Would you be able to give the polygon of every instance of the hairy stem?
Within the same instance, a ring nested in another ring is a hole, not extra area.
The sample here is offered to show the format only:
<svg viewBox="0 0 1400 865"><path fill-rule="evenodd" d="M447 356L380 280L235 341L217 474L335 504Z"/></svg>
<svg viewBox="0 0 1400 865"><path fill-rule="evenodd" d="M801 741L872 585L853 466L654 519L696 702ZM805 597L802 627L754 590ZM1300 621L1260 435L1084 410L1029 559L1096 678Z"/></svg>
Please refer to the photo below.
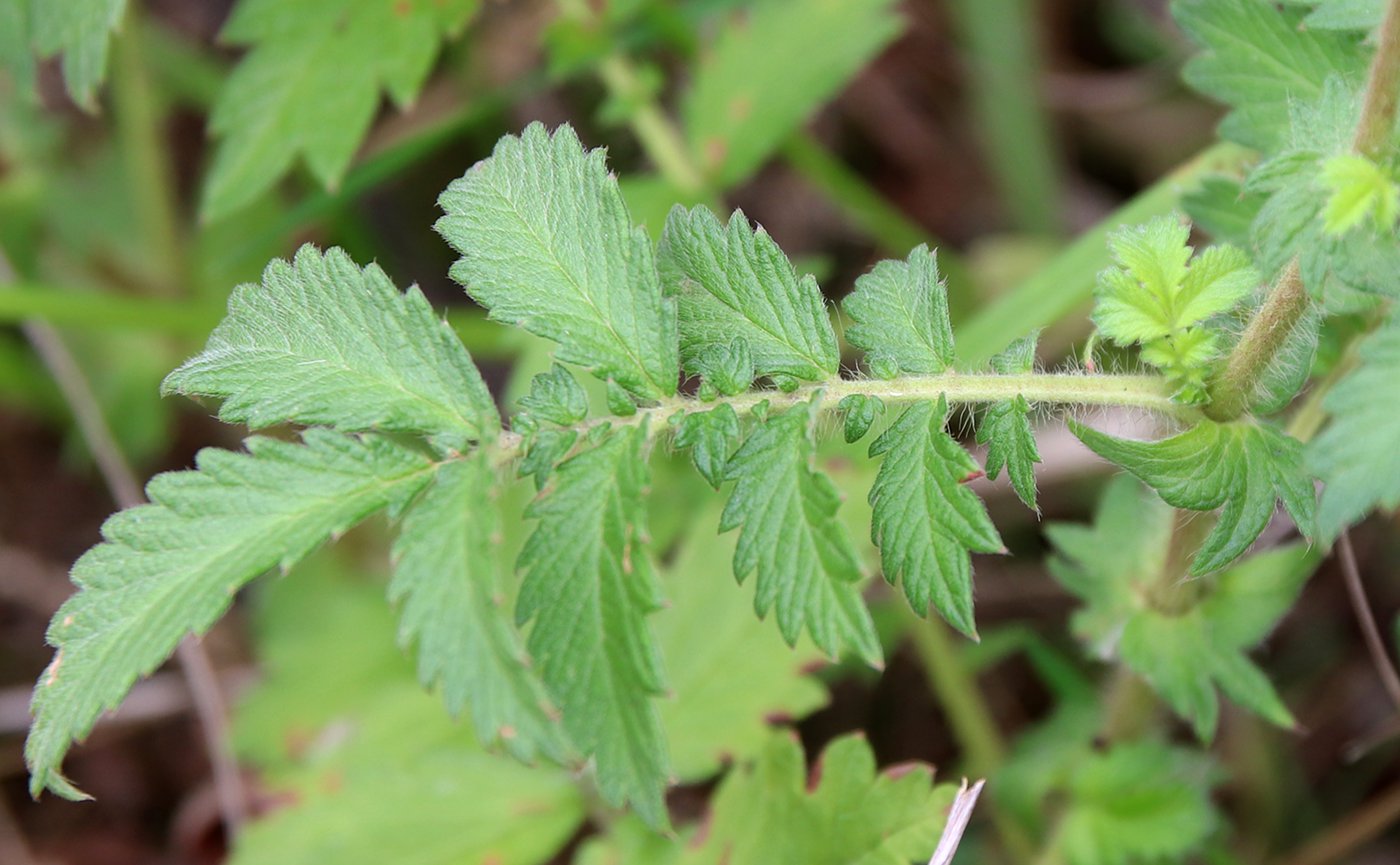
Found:
<svg viewBox="0 0 1400 865"><path fill-rule="evenodd" d="M1385 156L1390 136L1395 126L1397 111L1397 101L1400 97L1400 2L1390 0L1378 34L1378 47L1371 66L1361 115L1353 140L1353 146L1357 153L1376 161Z"/></svg>
<svg viewBox="0 0 1400 865"><path fill-rule="evenodd" d="M1286 267L1265 301L1248 324L1243 335L1230 354L1221 370L1211 381L1208 388L1209 400L1204 412L1212 419L1223 422L1236 419L1248 409L1255 385L1306 311L1309 300L1295 257Z"/></svg>
<svg viewBox="0 0 1400 865"><path fill-rule="evenodd" d="M1209 385L1210 402L1205 409L1207 416L1218 421L1234 420L1248 409L1253 386L1272 361L1288 335L1306 311L1309 301L1296 256L1286 267L1218 374ZM1396 120L1397 102L1400 98L1400 0L1389 0L1380 30L1378 48L1371 65L1362 108L1353 139L1353 150L1373 160L1384 158Z"/></svg>
<svg viewBox="0 0 1400 865"><path fill-rule="evenodd" d="M688 396L672 397L640 410L628 417L594 417L570 428L583 435L600 426L632 426L646 424L653 430L665 429L665 421L678 414L704 412L726 403L740 416L752 415L762 407L777 411L820 398L820 410L834 410L842 398L852 395L876 396L886 404L899 405L946 398L950 405L994 403L1020 396L1032 403L1064 405L1115 406L1147 410L1185 422L1200 418L1197 409L1172 401L1172 389L1159 375L1017 374L949 372L936 375L903 377L890 380L834 379L800 386L792 392L752 391L707 402ZM500 463L518 456L524 442L518 432L504 431L497 442Z"/></svg>

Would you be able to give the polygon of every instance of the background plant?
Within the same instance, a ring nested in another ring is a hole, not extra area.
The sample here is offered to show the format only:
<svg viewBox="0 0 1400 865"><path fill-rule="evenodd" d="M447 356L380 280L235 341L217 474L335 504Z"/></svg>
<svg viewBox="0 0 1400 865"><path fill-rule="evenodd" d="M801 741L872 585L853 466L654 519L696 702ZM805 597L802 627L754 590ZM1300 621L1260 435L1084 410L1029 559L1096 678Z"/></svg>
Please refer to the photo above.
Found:
<svg viewBox="0 0 1400 865"><path fill-rule="evenodd" d="M661 107L656 45L679 51L708 6L563 5L547 37L555 78L594 74L607 96L597 116L626 126L656 172L615 182L570 128L527 127L446 190L438 230L462 255L452 274L490 315L534 336L504 336L476 317L459 323L477 357L513 355L501 414L480 370L416 288L403 294L342 225L350 252L305 248L237 291L206 349L166 379L167 389L219 399L222 418L254 429L292 423L304 433L250 438L246 452L204 450L194 471L159 476L147 490L155 504L115 517L73 574L83 591L56 614L50 637L61 650L40 679L27 754L35 786L77 794L56 769L63 752L132 682L228 608L232 589L268 569L288 567L374 510L390 513L400 645L416 654L417 678L471 722L475 738L419 693L365 591L316 563L264 593L261 640L271 677L240 713L234 741L274 789L298 791L299 805L246 828L234 852L251 861L440 850L455 857L545 862L589 821L580 860L907 861L928 856L950 791L923 772L877 776L869 747L846 738L826 746L820 786L803 791L801 752L764 721L811 712L825 692L804 666L822 655L875 663L906 634L914 641L970 773L993 775L990 832L970 839L967 856L1074 862L1256 858L1273 835L1249 831L1248 807L1222 812L1212 790L1249 763L1227 749L1209 756L1173 731L1157 700L1211 743L1226 699L1285 729L1296 725L1288 702L1247 654L1290 608L1325 547L1338 536L1349 592L1366 609L1344 528L1376 506L1394 506L1386 341L1395 212L1393 20L1378 3L1287 7L1216 0L1178 4L1174 15L1200 48L1186 79L1232 107L1219 144L1186 170L1199 179L1179 204L1216 243L1195 243L1177 215L1178 180L1148 191L1015 288L961 321L980 277L886 205L797 127L899 29L889 4L766 3L725 22L689 75L676 75L677 122ZM277 205L252 202L300 156L319 183L373 179L459 131L453 121L346 173L380 95L407 102L473 8L328 4L315 15L275 18L273 5L242 3L224 32L252 46L211 109L217 144L200 200L206 218L262 226ZM1030 630L976 625L969 555L1012 547L965 482L980 471L947 424L967 404L991 474L1005 470L1025 505L1046 507L1033 475L1041 456L1031 410L1071 407L1074 434L1142 481L1114 480L1090 526L1052 523L1050 572L1084 604L1072 625L1094 655L1118 664L1099 696L1085 667ZM151 94L135 61L122 93L130 186L152 255L135 260L151 299L72 296L31 285L7 293L16 315L200 333L217 317L207 300L159 297L205 283L213 301L246 263L225 256L273 232L201 228L193 245L151 147ZM778 152L841 203L845 214L897 255L858 279L833 328L815 278L793 268L766 232L712 207ZM16 349L15 397L37 411L69 410L120 501L137 498L120 457L158 448L165 416L97 404L63 338L36 322L24 334L62 385L63 402L45 401ZM980 115L1015 218L1038 232L1059 229L1030 199L1054 189L1053 155L1033 146L1034 171L1004 154L1044 131L1024 98L987 68ZM73 98L92 103L115 7L65 23L38 6L7 6L40 55L60 49ZM1054 701L1041 727L1022 731L1010 753L971 674L1010 653L1027 658ZM46 223L22 181L45 175L42 121L26 118L8 251L20 275L61 272L42 259L48 237L73 250L60 215ZM1093 286L1097 335L1079 357L1093 372L1035 373L1035 333L1086 298ZM1297 852L1296 861L1333 861L1367 839L1393 807L1385 794ZM1161 426L1151 444L1106 434L1087 406L1145 409ZM702 834L666 784L712 779L729 759ZM705 518L663 502L706 500L701 484L728 485L728 505ZM972 6L955 10L969 44L987 50L991 20ZM904 603L985 641L966 648L935 625L905 623ZM245 796L224 766L224 823L236 827ZM315 197L272 222L283 230L335 200ZM335 622L313 627L306 609L344 598ZM1366 611L1371 656L1388 682L1395 677ZM898 596L859 590L875 561ZM24 44L5 53L22 85L31 75ZM760 624L724 574L726 563L751 590ZM332 76L373 41L377 63ZM817 62L809 48L826 38L849 52ZM201 655L186 642L182 662L198 686ZM1098 372L1131 362L1133 346L1147 373ZM300 63L328 76L324 83L286 74ZM202 706L219 754L218 706ZM100 332L92 350L128 355ZM1319 546L1287 542L1291 523ZM249 114L254 92L277 108ZM851 660L832 676L866 677Z"/></svg>

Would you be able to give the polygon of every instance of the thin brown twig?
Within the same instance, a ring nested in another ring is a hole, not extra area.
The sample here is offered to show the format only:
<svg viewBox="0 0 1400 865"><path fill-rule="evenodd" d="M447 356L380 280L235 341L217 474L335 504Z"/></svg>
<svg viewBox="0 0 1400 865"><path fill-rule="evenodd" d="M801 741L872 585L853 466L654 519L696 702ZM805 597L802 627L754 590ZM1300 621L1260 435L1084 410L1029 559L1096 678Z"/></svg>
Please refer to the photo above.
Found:
<svg viewBox="0 0 1400 865"><path fill-rule="evenodd" d="M1347 857L1360 847L1378 836L1400 819L1400 785L1396 785L1365 803L1333 825L1293 854L1280 862L1279 865L1332 865L1339 862L1350 861Z"/></svg>
<svg viewBox="0 0 1400 865"><path fill-rule="evenodd" d="M1338 559L1349 598L1376 671L1392 702L1400 709L1400 679L1372 613L1348 533L1344 530L1339 537L1337 547Z"/></svg>
<svg viewBox="0 0 1400 865"><path fill-rule="evenodd" d="M45 323L32 321L24 324L23 331L55 382L71 412L80 434L92 454L106 485L119 507L130 508L146 502L140 484L116 441L87 378L57 331ZM226 703L213 665L202 646L192 635L179 642L176 657L191 694L191 698L203 735L226 833L233 837L245 820L247 799L229 735ZM0 252L0 287L13 281L13 270Z"/></svg>

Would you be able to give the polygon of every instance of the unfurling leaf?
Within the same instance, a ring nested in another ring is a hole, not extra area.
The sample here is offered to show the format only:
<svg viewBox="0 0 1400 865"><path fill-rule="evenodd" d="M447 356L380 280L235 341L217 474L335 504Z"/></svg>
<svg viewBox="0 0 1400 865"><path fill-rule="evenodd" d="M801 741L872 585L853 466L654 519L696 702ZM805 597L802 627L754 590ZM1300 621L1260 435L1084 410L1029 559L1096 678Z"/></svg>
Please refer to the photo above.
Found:
<svg viewBox="0 0 1400 865"><path fill-rule="evenodd" d="M1163 370L1183 402L1194 403L1206 400L1206 378L1212 362L1220 353L1218 333L1202 325L1209 318L1230 311L1251 292L1260 280L1245 252L1226 246L1210 247L1192 260L1192 248L1187 245L1189 227L1170 217L1161 217L1146 224L1124 228L1110 236L1109 243L1116 265L1100 273L1095 290L1094 320L1103 335L1122 345L1141 344L1143 360Z"/></svg>

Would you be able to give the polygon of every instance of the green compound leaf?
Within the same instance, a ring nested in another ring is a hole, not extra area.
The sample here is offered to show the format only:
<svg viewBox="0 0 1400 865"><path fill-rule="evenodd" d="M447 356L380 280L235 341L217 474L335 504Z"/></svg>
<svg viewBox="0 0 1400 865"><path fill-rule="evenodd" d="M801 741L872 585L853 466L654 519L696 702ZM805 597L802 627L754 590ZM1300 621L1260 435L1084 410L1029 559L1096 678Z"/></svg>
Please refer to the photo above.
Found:
<svg viewBox="0 0 1400 865"><path fill-rule="evenodd" d="M701 475L717 491L724 481L727 466L740 432L740 426L737 415L729 404L724 403L707 412L687 414L680 422L673 442L677 448L689 448L693 465Z"/></svg>
<svg viewBox="0 0 1400 865"><path fill-rule="evenodd" d="M870 447L870 456L884 456L869 498L873 509L872 540L880 548L884 577L891 585L902 584L907 599L916 612L923 616L931 605L954 627L975 638L970 551L1000 552L1005 549L980 499L964 483L982 474L975 461L944 429L948 410L945 398L936 403L922 402L912 406Z"/></svg>
<svg viewBox="0 0 1400 865"><path fill-rule="evenodd" d="M1192 248L1187 245L1190 228L1172 217L1162 217L1145 224L1124 228L1110 235L1108 243L1116 265L1100 273L1095 289L1094 321L1103 335L1122 345L1141 343L1143 360L1162 369L1177 389L1177 397L1187 402L1202 402L1206 397L1205 381L1211 363L1219 353L1217 333L1200 325L1208 319L1232 309L1251 292L1260 280L1245 252L1229 246L1213 246L1191 260Z"/></svg>
<svg viewBox="0 0 1400 865"><path fill-rule="evenodd" d="M127 5L127 0L10 0L9 5L12 25L22 23L24 10L27 6L30 41L35 52L40 58L62 53L61 66L67 91L77 104L90 111L96 108L95 91L106 75L111 34L121 25Z"/></svg>
<svg viewBox="0 0 1400 865"><path fill-rule="evenodd" d="M841 304L854 323L847 329L846 338L850 343L866 352L868 356L894 366L893 372L912 374L938 374L949 368L954 360L954 343L948 313L946 287L940 279L935 253L921 244L904 261L890 260L880 262L873 270L857 279L855 289Z"/></svg>
<svg viewBox="0 0 1400 865"><path fill-rule="evenodd" d="M1119 476L1107 489L1091 526L1054 524L1046 529L1058 553L1048 562L1053 576L1086 604L1074 617L1074 630L1103 658L1118 656L1127 667L1142 676L1178 714L1190 721L1203 741L1213 738L1219 715L1217 687L1240 705L1283 727L1294 723L1265 676L1243 653L1260 642L1294 603L1303 583L1317 564L1318 556L1298 544L1257 554L1198 587L1204 596L1187 609L1165 612L1154 607L1168 565L1172 512L1160 499L1146 497L1139 483L1127 476Z"/></svg>
<svg viewBox="0 0 1400 865"><path fill-rule="evenodd" d="M892 0L764 0L744 10L744 17L722 31L718 40L703 55L693 84L681 102L685 129L691 148L716 188L729 189L741 183L756 171L815 111L836 95L901 29Z"/></svg>
<svg viewBox="0 0 1400 865"><path fill-rule="evenodd" d="M72 578L80 590L55 615L47 637L58 653L36 686L33 709L36 718L25 747L34 793L47 787L70 799L84 795L59 774L59 764L72 741L86 734L102 711L115 707L136 680L167 658L186 634L203 632L227 610L236 589L274 566L286 569L319 545L378 510L399 508L430 480L432 465L425 456L380 438L353 438L322 430L308 430L299 444L257 437L247 440L247 454L205 448L197 458L198 470L159 474L146 488L152 504L117 513L103 525L104 542L87 552L73 567Z"/></svg>
<svg viewBox="0 0 1400 865"><path fill-rule="evenodd" d="M989 478L994 479L1005 469L1018 496L1028 507L1037 511L1034 464L1041 462L1030 417L1031 406L1021 395L992 404L987 410L977 431L976 441L988 448L984 467ZM1038 332L1018 340L991 360L993 371L1002 374L1030 373L1034 365Z"/></svg>
<svg viewBox="0 0 1400 865"><path fill-rule="evenodd" d="M1072 627L1077 637L1085 641L1093 654L1104 659L1114 656L1124 623L1139 609L1148 590L1158 583L1166 566L1172 530L1172 509L1129 474L1120 474L1108 483L1099 501L1092 525L1050 523L1044 531L1057 552L1046 562L1053 577L1085 604L1073 616Z"/></svg>
<svg viewBox="0 0 1400 865"><path fill-rule="evenodd" d="M713 800L711 817L702 840L678 860L686 865L769 865L780 862L807 865L892 865L926 860L935 848L956 790L950 785L934 785L932 768L922 764L901 765L900 772L878 773L870 746L860 735L839 738L827 746L812 774L814 781L809 784L801 747L792 734L774 733L754 763L736 769L726 777Z"/></svg>
<svg viewBox="0 0 1400 865"><path fill-rule="evenodd" d="M545 865L563 847L585 817L585 805L573 779L565 772L524 766L453 743L420 750L420 754L383 756L377 765L357 766L343 773L327 772L327 782L298 790L295 805L249 825L240 836L229 865L300 865L317 861L351 865L421 861L427 850L440 861L492 863L496 865ZM419 732L409 727L398 732L409 740Z"/></svg>
<svg viewBox="0 0 1400 865"><path fill-rule="evenodd" d="M661 720L671 743L671 755L677 777L683 783L699 781L719 773L723 763L745 761L762 751L771 736L770 725L776 718L799 719L827 703L827 691L809 671L822 661L822 653L806 639L791 649L774 630L754 616L748 592L738 591L732 582L721 578L733 553L733 541L713 536L716 514L708 510L697 518L665 576L670 605L655 617L658 640L667 659L668 675L674 697L660 703Z"/></svg>
<svg viewBox="0 0 1400 865"><path fill-rule="evenodd" d="M1071 420L1070 428L1092 451L1134 474L1174 507L1203 511L1221 508L1218 521L1191 564L1191 574L1200 576L1223 567L1245 552L1267 525L1275 510L1275 499L1280 500L1304 536L1311 538L1314 532L1315 495L1311 481L1302 469L1302 447L1298 442L1269 425L1249 420L1227 423L1204 421L1174 437L1154 442L1122 440L1097 431Z"/></svg>
<svg viewBox="0 0 1400 865"><path fill-rule="evenodd" d="M601 379L612 379L637 396L648 399L675 394L678 376L675 302L662 296L649 237L631 224L615 178L608 173L603 150L586 151L571 127L564 125L552 135L536 122L519 135L502 138L491 156L451 184L438 201L445 214L434 227L461 255L451 274L495 318L559 343L558 360L585 368Z"/></svg>
<svg viewBox="0 0 1400 865"><path fill-rule="evenodd" d="M225 41L252 47L229 78L212 111L209 127L219 141L203 192L202 215L212 221L252 202L285 175L299 155L319 182L330 188L341 180L378 111L383 89L400 108L411 104L427 78L445 37L458 33L478 8L477 0L400 0L396 2L362 2L358 0L315 0L290 5L280 0L240 0L220 35Z"/></svg>
<svg viewBox="0 0 1400 865"><path fill-rule="evenodd" d="M1328 234L1343 234L1369 220L1376 231L1388 231L1392 229L1400 212L1400 186L1391 174L1368 158L1355 154L1337 154L1321 164L1320 177L1329 194L1322 211L1323 229Z"/></svg>
<svg viewBox="0 0 1400 865"><path fill-rule="evenodd" d="M1181 28L1205 51L1187 63L1183 76L1191 86L1233 108L1219 129L1222 136L1266 153L1275 151L1286 141L1290 104L1316 98L1329 76L1360 79L1367 65L1367 53L1359 49L1360 35L1313 30L1300 25L1306 10L1280 9L1276 4L1247 0L1177 0L1172 11Z"/></svg>
<svg viewBox="0 0 1400 865"><path fill-rule="evenodd" d="M497 475L484 455L440 465L431 485L408 510L393 548L394 576L389 588L390 601L401 602L399 640L402 645L418 643L418 677L426 686L439 685L448 708L454 716L469 705L474 728L485 744L501 743L517 757L530 762L540 753L560 761L568 755L563 733L552 713L537 674L529 668L521 641L503 604L503 590L495 564L493 534L498 531L499 515L492 495Z"/></svg>
<svg viewBox="0 0 1400 865"><path fill-rule="evenodd" d="M1246 191L1268 194L1252 228L1252 244L1261 269L1276 272L1296 257L1303 281L1312 296L1320 300L1329 314L1373 311L1378 300L1372 296L1395 297L1400 290L1395 274L1400 268L1400 248L1393 225L1385 229L1350 230L1340 234L1327 233L1324 212L1336 189L1323 176L1325 167L1340 156L1344 164L1351 149L1350 130L1356 126L1362 101L1360 91L1342 80L1330 79L1317 99L1290 106L1290 148L1259 165L1246 180Z"/></svg>
<svg viewBox="0 0 1400 865"><path fill-rule="evenodd" d="M662 794L669 777L666 743L652 698L664 692L660 658L646 618L660 607L659 589L646 548L646 520L643 494L648 481L644 428L635 427L612 435L560 464L525 515L539 522L520 554L518 566L524 574L516 611L519 624L534 620L527 644L553 700L562 710L564 726L578 749L595 758L599 790L612 804L627 802L653 827L664 827L667 821Z"/></svg>
<svg viewBox="0 0 1400 865"><path fill-rule="evenodd" d="M1291 728L1295 722L1264 673L1243 652L1259 641L1295 601L1303 583L1316 565L1316 558L1297 545L1260 553L1220 575L1211 594L1191 611L1176 615L1145 608L1127 620L1119 648L1123 663L1144 677L1177 713L1191 722L1202 741L1212 740L1220 715L1216 687L1241 706L1282 727ZM1239 612L1245 617L1240 624L1232 623L1227 616Z"/></svg>
<svg viewBox="0 0 1400 865"><path fill-rule="evenodd" d="M271 581L258 588L254 631L262 681L238 704L233 732L243 762L255 767L280 800L278 809L243 828L230 860L233 865L291 865L319 861L364 865L419 860L428 851L440 861L543 865L564 846L586 816L583 795L569 770L543 766L527 767L508 757L484 753L469 730L448 718L437 701L415 684L412 668L394 643L394 620L373 579L348 571L345 560L322 555L302 568L296 579Z"/></svg>
<svg viewBox="0 0 1400 865"><path fill-rule="evenodd" d="M839 351L822 294L813 276L799 277L784 253L763 228L753 229L742 211L735 211L725 226L707 207L685 208L677 205L667 219L658 251L658 265L667 293L677 299L682 363L687 373L700 374L712 351L728 352L734 339L746 341L755 375L784 374L808 381L833 377L839 368Z"/></svg>
<svg viewBox="0 0 1400 865"><path fill-rule="evenodd" d="M1393 315L1380 329L1360 344L1360 366L1340 381L1324 399L1324 406L1333 417L1329 425L1305 449L1308 469L1325 483L1317 516L1319 532L1324 542L1334 540L1342 530L1376 508L1393 509L1400 504L1400 419L1394 409L1400 397L1400 319Z"/></svg>
<svg viewBox="0 0 1400 865"><path fill-rule="evenodd" d="M1055 844L1060 859L1069 865L1128 865L1140 862L1176 862L1201 849L1220 821L1209 792L1217 774L1200 754L1150 741L1119 744L1106 753L1087 753L1064 784L1069 800Z"/></svg>
<svg viewBox="0 0 1400 865"><path fill-rule="evenodd" d="M332 249L322 254L309 244L300 249L291 263L275 259L265 270L260 284L241 285L230 298L228 316L213 332L204 351L171 373L163 383L163 391L221 398L220 419L256 429L282 423L329 426L345 431L375 430L426 434L459 449L500 429L496 406L468 353L449 326L437 317L416 286L402 294L375 264L361 270L342 250Z"/></svg>
<svg viewBox="0 0 1400 865"><path fill-rule="evenodd" d="M805 627L817 645L833 658L847 647L871 664L880 664L881 650L871 617L860 595L861 569L853 544L835 517L842 497L828 477L812 469L813 446L811 432L813 406L805 403L760 422L728 463L725 479L737 482L721 518L720 531L742 528L734 557L734 574L741 581L756 571L755 610L761 618L774 608L780 631L791 646Z"/></svg>

